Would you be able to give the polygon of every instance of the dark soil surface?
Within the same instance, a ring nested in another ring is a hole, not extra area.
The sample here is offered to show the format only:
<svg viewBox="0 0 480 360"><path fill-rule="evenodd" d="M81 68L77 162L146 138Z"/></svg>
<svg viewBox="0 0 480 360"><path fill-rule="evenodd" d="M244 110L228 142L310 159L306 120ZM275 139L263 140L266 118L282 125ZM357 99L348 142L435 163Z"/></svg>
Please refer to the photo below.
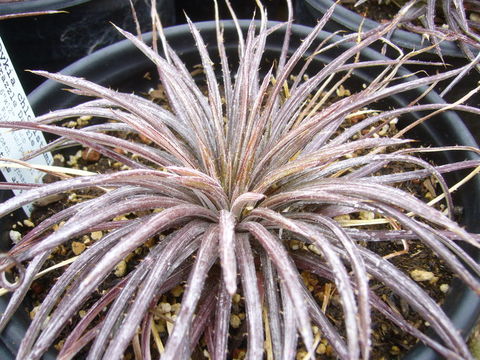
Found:
<svg viewBox="0 0 480 360"><path fill-rule="evenodd" d="M340 4L354 12L364 17L371 19L380 23L390 20L395 16L398 11L399 7L392 2L384 1L381 2L377 0L368 0L359 6L355 6L356 0L341 0Z"/></svg>

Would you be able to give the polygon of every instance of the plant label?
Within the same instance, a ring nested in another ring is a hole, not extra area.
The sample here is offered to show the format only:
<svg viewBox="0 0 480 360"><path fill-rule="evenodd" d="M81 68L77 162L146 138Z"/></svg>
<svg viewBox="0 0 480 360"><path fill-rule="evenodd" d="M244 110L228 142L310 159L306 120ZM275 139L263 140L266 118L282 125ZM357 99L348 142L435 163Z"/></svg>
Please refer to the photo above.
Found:
<svg viewBox="0 0 480 360"><path fill-rule="evenodd" d="M21 85L5 47L0 36L0 121L4 122L19 121L32 121L35 117L26 95ZM16 159L20 159L32 151L47 144L42 132L29 130L19 130L13 131L9 129L0 129L0 160ZM37 170L13 167L8 167L8 161L0 161L0 167L3 175L8 182L23 183L40 183L44 173ZM41 165L50 165L52 162L52 157L50 153L45 153L29 161L30 164ZM28 216L31 212L31 206L25 206L24 209ZM15 195L22 191L20 190L14 190Z"/></svg>

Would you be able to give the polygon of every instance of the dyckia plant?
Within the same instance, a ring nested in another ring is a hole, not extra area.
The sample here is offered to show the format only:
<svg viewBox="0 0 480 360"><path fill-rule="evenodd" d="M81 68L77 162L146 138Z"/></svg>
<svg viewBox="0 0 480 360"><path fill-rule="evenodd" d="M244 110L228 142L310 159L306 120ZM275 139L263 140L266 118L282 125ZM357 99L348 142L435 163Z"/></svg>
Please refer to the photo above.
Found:
<svg viewBox="0 0 480 360"><path fill-rule="evenodd" d="M238 31L238 65L228 58L221 23L217 17L217 64L195 25L189 23L203 67L206 86L200 86L157 28L163 55L131 34L122 32L155 64L169 104L167 109L134 94L117 92L82 79L59 74L39 73L73 88L72 92L97 98L71 108L48 113L31 122L1 123L2 127L39 130L60 136L43 151L76 143L88 147L127 166L128 170L66 179L39 186L7 184L3 187L21 187L28 190L0 205L0 215L5 215L21 206L58 193L94 188L102 194L67 208L39 223L1 259L1 285L14 293L0 323L4 327L52 251L61 244L100 229L106 234L78 256L56 281L37 310L18 351L17 359L40 359L79 310L84 308L87 314L68 332L58 358L67 360L83 349L89 359L120 359L131 344L137 358L187 359L195 347L200 347L215 359L231 358L231 342L239 340L230 335L229 323L235 294L240 294L246 306L246 358L261 359L266 350L276 359L293 359L302 346L314 357L316 342L312 328L315 324L340 359L370 358L373 309L447 358L472 359L467 346L437 303L411 278L363 244L373 241L420 241L446 263L455 274L478 293L480 285L472 273L480 274L480 266L458 245L461 241L478 246L478 238L452 220L452 200L441 173L479 165L475 160L436 167L413 155L418 151L408 140L392 137L378 137L371 127L409 113L442 111L446 104L413 104L375 113L345 127L345 119L379 100L458 75L463 68L423 78L410 77L394 82L399 66L410 58L380 61L362 61L356 55L396 26L402 15L372 31L355 37L335 38L337 43L352 42L341 54L314 74L308 71L313 57L330 46L328 41L315 42L330 13L326 15L295 50L289 50L292 23L268 25L263 8L259 5L261 20L243 29L232 12ZM184 292L175 322L162 350L152 339L152 313L162 295L185 281ZM335 284L343 312L344 326L336 327L304 285L300 273L305 269ZM383 283L411 306L437 333L441 341L423 333L386 304L368 284L373 278ZM433 176L445 193L446 215L397 187L400 182ZM152 239L149 254L97 301L85 303L121 260ZM330 96L357 67L382 66L381 74L359 91L340 99ZM362 212L371 212L395 225L395 230L351 229L342 227L337 216ZM270 35L284 28L284 45L275 62L266 65L262 58ZM77 129L62 127L60 121L88 115L110 121ZM379 175L379 170L392 163L415 165L416 170ZM151 141L151 145L124 140L118 133L136 133ZM287 244L291 240L316 247L316 251L294 252ZM5 273L13 268L19 276L15 283ZM479 113L476 109L456 104L449 107ZM120 215L135 213L136 217L118 221ZM61 222L65 223L54 232L50 229Z"/></svg>

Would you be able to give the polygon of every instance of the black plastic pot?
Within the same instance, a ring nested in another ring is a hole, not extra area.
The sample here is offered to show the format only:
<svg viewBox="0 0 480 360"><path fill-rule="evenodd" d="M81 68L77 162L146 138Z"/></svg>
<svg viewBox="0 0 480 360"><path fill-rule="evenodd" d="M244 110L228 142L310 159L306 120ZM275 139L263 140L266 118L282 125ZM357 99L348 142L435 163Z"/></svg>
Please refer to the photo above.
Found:
<svg viewBox="0 0 480 360"><path fill-rule="evenodd" d="M155 70L150 61L129 42L123 41L90 55L64 69L62 73L84 77L95 82L125 91L144 91L156 85ZM458 144L477 146L471 135L462 123L461 119L454 113L442 113L424 124L414 135L427 144L447 145ZM455 282L445 303L445 310L457 328L466 336L480 315L480 299L462 284ZM51 81L47 81L30 94L29 98L36 114L42 114L52 110L71 106L79 103L82 99L63 90L64 86ZM480 178L469 183L456 197L456 201L464 206L463 222L470 231L480 232L480 225L478 221L480 213ZM199 63L198 54L187 26L182 25L166 29L165 33L170 43L189 67ZM232 22L224 22L227 51L233 65L237 56L237 36ZM197 24L206 42L210 46L212 57L215 52L216 37L214 22L206 22ZM270 35L265 54L266 59L278 55L283 43L283 35L280 31ZM387 107L406 104L413 98L415 98L423 91L419 90L397 96L376 105ZM434 352L423 346L418 346L404 358L410 360L424 360L437 358ZM291 45L292 52L310 32L310 28L294 24ZM22 334L25 330L21 322L12 326L16 330L14 339L2 333L1 340L10 344L12 350L20 342ZM323 63L328 63L341 49L333 48L315 59L311 69L320 68ZM462 160L466 157L474 157L456 152L450 152L439 155L437 162L449 162ZM357 71L355 83L359 86L371 80L375 75L371 70ZM363 57L373 60L382 59L381 54L367 48L363 53ZM424 100L428 102L442 102L441 98L434 93L429 93ZM454 182L461 177L458 173L447 180ZM330 34L322 32L318 38L320 42ZM143 75L149 71L153 78L149 80ZM249 22L241 21L242 27L246 29ZM0 304L6 301L5 297L0 299ZM25 315L20 313L15 320ZM150 36L146 34L145 39L149 40Z"/></svg>
<svg viewBox="0 0 480 360"><path fill-rule="evenodd" d="M65 13L28 17L14 18L0 21L0 33L25 90L29 92L40 84L40 79L24 70L29 69L39 69L51 71L57 71L77 60L103 47L123 39L122 35L113 27L111 23L132 32L136 31L129 0L31 0L4 4L0 4L0 15L12 13L52 10L61 10ZM150 31L150 0L133 0L142 31ZM173 24L175 19L174 6L174 0L157 0L157 8L166 27Z"/></svg>
<svg viewBox="0 0 480 360"><path fill-rule="evenodd" d="M378 22L362 16L342 6L337 4L330 21L327 25L327 30L332 31L342 30L357 31L361 28L365 31L373 29L379 26ZM296 0L296 10L297 20L303 23L312 25L335 3L331 0ZM396 29L392 35L391 39L394 44L403 48L410 49L419 49L428 45L421 35L400 29ZM458 46L453 42L449 41L445 41L440 44L441 51L445 56L458 57L463 57L462 53Z"/></svg>

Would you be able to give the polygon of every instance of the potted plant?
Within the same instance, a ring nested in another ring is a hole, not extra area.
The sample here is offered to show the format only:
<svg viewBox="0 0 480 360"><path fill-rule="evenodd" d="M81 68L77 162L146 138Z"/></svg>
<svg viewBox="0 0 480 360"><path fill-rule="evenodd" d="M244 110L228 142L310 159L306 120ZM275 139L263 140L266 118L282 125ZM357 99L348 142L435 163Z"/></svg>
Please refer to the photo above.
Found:
<svg viewBox="0 0 480 360"><path fill-rule="evenodd" d="M365 30L376 28L380 23L362 15L342 5L337 5L332 16L332 20L329 25L329 30L334 31L341 29L351 31L357 31L361 28ZM319 18L335 3L331 0L300 0L296 4L297 15L301 21L309 23L314 22L316 18ZM410 49L419 49L428 45L427 37L423 36L418 29L416 32L399 29L392 32L390 39L393 43L403 48ZM457 57L462 56L462 51L456 42L450 40L455 39L460 40L465 39L455 34L456 29L460 31L458 24L447 33L448 30L444 29L443 40L446 36L447 40L439 42L439 46L441 54L448 57ZM465 16L464 9L456 9L457 13L453 14L449 11L445 16L449 24L454 21L458 21ZM417 18L426 15L427 3L418 3L419 8L415 13ZM439 35L440 29L432 25L428 28L423 30L433 38L435 34ZM436 13L430 9L428 15L433 15ZM472 41L467 41L464 42L471 45ZM358 1L358 3L365 3L365 1ZM431 19L427 22L431 24ZM460 12L464 15L459 16ZM453 4L451 4L453 12ZM460 0L459 4L463 3Z"/></svg>
<svg viewBox="0 0 480 360"><path fill-rule="evenodd" d="M434 123L417 127L426 144L461 144L475 150L476 145L455 114L443 112L445 105L435 93L426 94L424 105L412 103L429 83L456 75L460 69L430 77L394 79L407 74L395 67L400 64L368 49L368 45L384 35L396 22L370 32L358 43L351 43L315 28L268 24L261 8L262 21L207 22L171 28L159 33L165 56L161 56L134 36L124 32L132 43L122 42L68 67L63 74L40 73L63 84L46 83L30 96L37 113L55 110L37 118L37 122L0 124L4 127L37 129L64 137L53 144L63 147L74 141L129 166L129 170L67 179L30 190L0 205L0 214L6 214L25 203L59 192L101 186L101 195L65 209L40 223L2 258L2 285L16 289L9 307L15 309L36 272L55 247L78 236L102 229L103 236L82 253L58 279L41 305L21 342L17 358L40 358L98 285L128 254L141 247L142 260L87 308L84 316L67 335L59 358L70 358L91 342L88 356L120 358L129 345L137 358L149 358L159 351L164 359L188 358L203 336L202 348L216 358L226 358L232 341L242 341L242 329L236 332L228 327L236 306L244 304L247 357L258 359L264 351L264 330L268 354L293 359L297 352L297 332L311 356L320 348L318 335L312 334L312 320L340 358L367 358L370 351L370 308L374 308L405 330L446 356L471 358L463 340L440 308L418 284L358 241L401 239L428 243L476 292L479 285L457 256L476 272L479 265L455 241L477 244L479 236L469 233L440 212L389 183L433 175L443 189L447 188L441 173L479 165L474 154L443 150L439 155L447 165L435 166L409 155L417 150L383 151L407 144L407 140L374 136L380 129L364 132L364 139L354 134L395 115L407 123L419 118L416 114L440 110ZM330 321L304 285L298 272L306 270L324 278L339 292L347 331L345 336ZM385 283L435 328L444 343L410 325L368 287L368 274ZM154 318L161 294L186 280L176 323L168 336L159 337ZM338 216L362 212L376 213L379 219L401 228L343 230ZM171 107L169 111L130 92L156 86L144 76L147 71L152 78L157 71ZM464 221L470 230L475 232L478 191L459 194L465 209ZM53 122L88 115L116 121L73 130ZM377 175L377 170L394 161L415 164L421 168L400 173ZM478 315L478 297L456 283L452 294L463 293L462 301L476 300L468 306L470 320ZM329 98L342 84L353 90L320 109L313 109L318 100ZM188 69L201 62L205 79L201 91ZM112 133L140 133L147 141L138 145ZM74 95L58 91L67 84L76 94L97 98L80 104ZM362 115L360 121L340 130L345 118ZM333 88L329 95L319 90L332 74ZM135 218L114 219L118 215L136 212ZM65 224L53 233L48 229L64 219ZM450 108L477 112L468 106L454 105ZM22 280L9 277L8 270L17 272ZM405 215L410 211L429 223ZM211 64L220 64L219 78ZM184 35L190 28L195 42ZM477 189L479 181L473 181L469 189ZM297 250L289 243L304 244ZM457 181L463 176L456 174L450 180ZM2 320L2 326L8 322L8 313ZM32 259L25 270L21 265Z"/></svg>

